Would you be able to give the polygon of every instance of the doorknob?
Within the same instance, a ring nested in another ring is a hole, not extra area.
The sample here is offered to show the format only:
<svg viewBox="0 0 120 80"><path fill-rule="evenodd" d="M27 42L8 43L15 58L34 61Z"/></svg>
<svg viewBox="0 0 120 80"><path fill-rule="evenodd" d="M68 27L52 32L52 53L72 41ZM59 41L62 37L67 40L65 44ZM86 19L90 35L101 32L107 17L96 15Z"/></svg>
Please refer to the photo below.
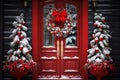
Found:
<svg viewBox="0 0 120 80"><path fill-rule="evenodd" d="M63 50L64 52L63 48L64 50L63 45L63 41L61 41L61 59L63 59Z"/></svg>
<svg viewBox="0 0 120 80"><path fill-rule="evenodd" d="M59 40L57 40L57 59L59 59L59 52L60 54L59 45Z"/></svg>

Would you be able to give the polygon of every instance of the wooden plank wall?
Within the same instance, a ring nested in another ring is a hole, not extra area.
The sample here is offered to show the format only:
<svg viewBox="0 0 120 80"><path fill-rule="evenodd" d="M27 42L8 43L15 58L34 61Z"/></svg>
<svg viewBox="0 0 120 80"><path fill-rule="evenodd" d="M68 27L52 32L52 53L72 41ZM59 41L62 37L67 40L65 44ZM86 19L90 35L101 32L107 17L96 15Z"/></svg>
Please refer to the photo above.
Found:
<svg viewBox="0 0 120 80"><path fill-rule="evenodd" d="M0 32L0 45L1 43L0 48L0 68L2 64L2 60L5 60L7 51L11 48L10 47L9 44L12 40L7 37L12 33L10 33L10 29L15 28L12 26L12 22L16 19L13 18L21 13L21 12L25 14L25 21L27 21L26 26L28 26L28 30L29 29L27 33L30 38L32 33L31 31L32 29L31 21L32 22L32 4L32 0L28 0L28 6L25 8L23 4L23 0L0 0ZM116 66L116 71L103 79L104 80L120 80L120 15L119 17L120 11L120 4L119 0L97 0L97 6L96 11L98 12L102 12L103 14L104 17L105 15L107 22L107 24L109 24L111 28L111 33L112 37L110 41L110 46L113 48L111 56ZM89 10L88 9L89 17L88 15L89 20L88 25L89 23L89 42L91 39L92 30L93 20L93 9L91 4L91 0L88 0L89 2L88 6ZM7 71L3 71L2 73L2 77L0 77L0 80L14 80L15 78L11 76L9 72ZM30 74L23 78L23 80L31 80L32 77L30 72ZM91 75L89 73L89 80L95 80L95 78ZM2 36L3 33L3 38ZM2 42L3 40L3 43Z"/></svg>
<svg viewBox="0 0 120 80"><path fill-rule="evenodd" d="M2 48L3 46L3 54L1 54L5 56L2 56L3 60L7 59L6 58L7 52L10 48L9 43L13 40L8 38L11 33L10 32L11 29L14 29L14 26L12 26L12 22L14 21L16 16L20 15L20 13L24 13L25 15L26 27L27 25L28 29L27 33L30 38L31 38L31 33L32 23L31 25L32 20L31 17L32 13L31 8L32 10L32 1L27 0L28 2L28 6L26 7L24 7L23 2L25 0L3 0L3 16L2 14L3 20L3 40L4 42ZM3 74L2 77L2 79L0 79L1 80L11 80L16 78L12 77L8 71L5 71L1 74ZM32 78L31 74L27 76L22 80L31 80L31 76ZM31 42L30 43L31 45Z"/></svg>
<svg viewBox="0 0 120 80"><path fill-rule="evenodd" d="M110 40L110 46L113 50L112 51L111 56L115 64L116 68L115 72L110 74L111 75L109 75L103 78L105 79L102 80L120 80L120 1L118 0L97 0L97 4L96 11L103 14L104 17L105 15L106 19L106 23L111 27L110 29L111 33L110 33L112 37ZM88 15L89 19L89 41L91 40L91 36L92 32L90 32L94 29L92 29L93 25L93 13L94 15L93 10L93 8L91 4L92 4L91 1L92 0L88 0L89 2L88 6L89 12L88 10L89 16ZM93 76L89 75L89 80L95 80L95 78Z"/></svg>
<svg viewBox="0 0 120 80"><path fill-rule="evenodd" d="M3 41L2 36L2 32L3 26L2 28L3 24L3 17L2 19L3 11L3 6L2 8L3 4L2 6L2 1L0 1L0 80L2 80L2 63L1 65L2 61L2 48L3 50L2 45L3 47L2 43Z"/></svg>

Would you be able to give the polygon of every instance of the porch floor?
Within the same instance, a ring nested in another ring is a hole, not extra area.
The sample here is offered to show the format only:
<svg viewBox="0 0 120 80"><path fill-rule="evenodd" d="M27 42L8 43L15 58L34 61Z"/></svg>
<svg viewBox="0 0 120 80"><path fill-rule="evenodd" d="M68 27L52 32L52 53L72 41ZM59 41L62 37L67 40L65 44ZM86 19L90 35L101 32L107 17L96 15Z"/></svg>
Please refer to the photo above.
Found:
<svg viewBox="0 0 120 80"><path fill-rule="evenodd" d="M72 76L61 75L60 79L59 77L54 75L55 76L51 76L47 75L49 76L43 76L39 77L39 79L37 80L82 80L82 78L78 75L79 76L75 76L71 75Z"/></svg>

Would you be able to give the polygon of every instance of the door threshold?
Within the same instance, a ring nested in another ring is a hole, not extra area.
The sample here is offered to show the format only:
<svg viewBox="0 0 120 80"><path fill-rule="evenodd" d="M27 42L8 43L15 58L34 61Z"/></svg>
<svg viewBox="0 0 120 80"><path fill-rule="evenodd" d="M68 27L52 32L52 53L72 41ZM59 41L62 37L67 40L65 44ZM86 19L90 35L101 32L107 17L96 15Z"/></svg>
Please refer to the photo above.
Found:
<svg viewBox="0 0 120 80"><path fill-rule="evenodd" d="M78 75L74 76L70 75L72 76L61 75L61 78L58 78L60 77L53 75L54 76L47 75L49 76L43 76L39 77L39 79L37 80L82 80L82 78Z"/></svg>
<svg viewBox="0 0 120 80"><path fill-rule="evenodd" d="M54 78L40 78L37 80L83 80L80 78L70 78L66 79Z"/></svg>

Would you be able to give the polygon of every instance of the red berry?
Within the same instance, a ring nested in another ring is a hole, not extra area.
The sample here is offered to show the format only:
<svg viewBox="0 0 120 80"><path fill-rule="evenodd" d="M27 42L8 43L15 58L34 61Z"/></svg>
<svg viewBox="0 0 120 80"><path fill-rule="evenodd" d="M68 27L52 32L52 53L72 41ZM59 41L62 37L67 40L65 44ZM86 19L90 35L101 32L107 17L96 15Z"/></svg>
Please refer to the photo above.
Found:
<svg viewBox="0 0 120 80"><path fill-rule="evenodd" d="M19 47L20 50L23 50L23 47Z"/></svg>
<svg viewBox="0 0 120 80"><path fill-rule="evenodd" d="M23 26L18 26L16 27L21 29L22 27Z"/></svg>
<svg viewBox="0 0 120 80"><path fill-rule="evenodd" d="M56 35L56 31L51 34Z"/></svg>
<svg viewBox="0 0 120 80"><path fill-rule="evenodd" d="M98 39L94 41L97 43L100 41Z"/></svg>
<svg viewBox="0 0 120 80"><path fill-rule="evenodd" d="M104 26L100 25L99 28L102 29L103 27Z"/></svg>
<svg viewBox="0 0 120 80"><path fill-rule="evenodd" d="M97 26L95 22L93 26L96 27Z"/></svg>
<svg viewBox="0 0 120 80"><path fill-rule="evenodd" d="M17 40L16 43L19 44L20 42L21 41Z"/></svg>
<svg viewBox="0 0 120 80"><path fill-rule="evenodd" d="M95 49L95 52L98 53L100 51L97 49Z"/></svg>
<svg viewBox="0 0 120 80"><path fill-rule="evenodd" d="M104 38L100 38L100 41L104 40Z"/></svg>
<svg viewBox="0 0 120 80"><path fill-rule="evenodd" d="M22 34L20 37L21 41L24 37Z"/></svg>
<svg viewBox="0 0 120 80"><path fill-rule="evenodd" d="M111 56L109 55L111 54L106 54L107 57Z"/></svg>
<svg viewBox="0 0 120 80"><path fill-rule="evenodd" d="M20 37L21 33L19 30L17 33Z"/></svg>

